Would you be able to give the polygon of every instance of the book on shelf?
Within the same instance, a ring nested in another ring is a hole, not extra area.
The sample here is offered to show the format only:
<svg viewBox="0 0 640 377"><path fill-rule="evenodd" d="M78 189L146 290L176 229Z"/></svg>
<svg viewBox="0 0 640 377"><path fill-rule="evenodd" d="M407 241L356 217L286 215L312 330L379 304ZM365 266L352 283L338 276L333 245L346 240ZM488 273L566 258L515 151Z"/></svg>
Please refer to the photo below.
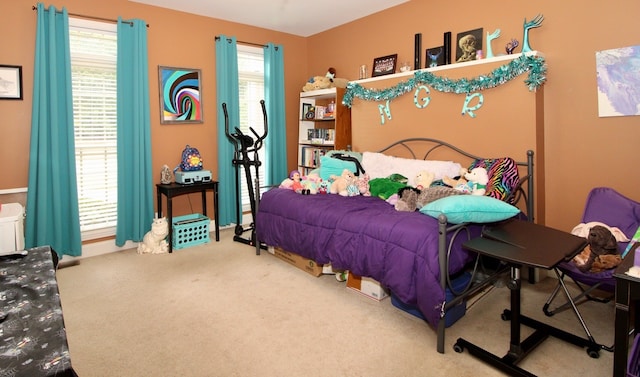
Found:
<svg viewBox="0 0 640 377"><path fill-rule="evenodd" d="M335 139L335 129L317 129L307 129L307 137L306 141L312 144L328 144L330 145L334 143Z"/></svg>
<svg viewBox="0 0 640 377"><path fill-rule="evenodd" d="M325 155L328 150L324 148L308 147L302 147L301 152L301 157L300 164L306 167L315 168L319 166L321 157Z"/></svg>

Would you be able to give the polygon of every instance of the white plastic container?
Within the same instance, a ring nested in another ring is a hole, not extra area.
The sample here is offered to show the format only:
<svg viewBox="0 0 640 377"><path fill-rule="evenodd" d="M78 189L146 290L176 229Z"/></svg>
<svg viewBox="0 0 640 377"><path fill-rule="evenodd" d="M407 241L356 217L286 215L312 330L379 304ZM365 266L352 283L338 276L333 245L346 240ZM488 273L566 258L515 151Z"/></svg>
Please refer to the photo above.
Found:
<svg viewBox="0 0 640 377"><path fill-rule="evenodd" d="M24 209L22 205L18 203L7 203L1 205L0 210L0 252L6 252L20 250L24 250Z"/></svg>

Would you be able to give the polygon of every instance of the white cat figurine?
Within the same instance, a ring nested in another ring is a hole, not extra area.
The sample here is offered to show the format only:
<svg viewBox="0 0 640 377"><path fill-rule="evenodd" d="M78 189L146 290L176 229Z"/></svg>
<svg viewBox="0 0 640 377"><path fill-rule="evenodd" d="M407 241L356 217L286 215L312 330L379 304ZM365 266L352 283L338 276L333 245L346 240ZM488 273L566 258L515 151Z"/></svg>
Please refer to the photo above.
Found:
<svg viewBox="0 0 640 377"><path fill-rule="evenodd" d="M143 239L143 242L138 244L137 252L140 254L148 254L146 253L157 254L168 252L168 243L165 239L168 234L168 224L167 219L164 217L158 219L154 219L150 231L146 233Z"/></svg>

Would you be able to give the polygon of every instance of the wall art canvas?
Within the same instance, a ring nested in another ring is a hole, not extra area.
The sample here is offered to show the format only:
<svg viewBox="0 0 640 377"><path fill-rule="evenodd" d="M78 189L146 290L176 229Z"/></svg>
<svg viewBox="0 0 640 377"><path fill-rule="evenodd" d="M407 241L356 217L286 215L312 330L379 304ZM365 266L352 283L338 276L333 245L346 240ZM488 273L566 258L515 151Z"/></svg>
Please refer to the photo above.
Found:
<svg viewBox="0 0 640 377"><path fill-rule="evenodd" d="M159 80L161 119L161 124L177 124L200 123L203 121L201 88L201 71L197 69L180 68L159 66Z"/></svg>
<svg viewBox="0 0 640 377"><path fill-rule="evenodd" d="M23 99L22 88L22 66L4 65L0 65L0 99L16 99L20 100Z"/></svg>
<svg viewBox="0 0 640 377"><path fill-rule="evenodd" d="M483 28L479 28L477 29L471 30L460 33L457 34L456 45L456 62L465 62L475 60L479 50L482 51L483 47Z"/></svg>
<svg viewBox="0 0 640 377"><path fill-rule="evenodd" d="M443 65L445 65L445 55L444 46L437 47L431 48L426 49L425 60L425 68L431 68Z"/></svg>
<svg viewBox="0 0 640 377"><path fill-rule="evenodd" d="M598 89L598 109L600 117L629 116L640 115L640 72L638 68L640 65L640 46L627 47L600 51L596 52L597 85Z"/></svg>

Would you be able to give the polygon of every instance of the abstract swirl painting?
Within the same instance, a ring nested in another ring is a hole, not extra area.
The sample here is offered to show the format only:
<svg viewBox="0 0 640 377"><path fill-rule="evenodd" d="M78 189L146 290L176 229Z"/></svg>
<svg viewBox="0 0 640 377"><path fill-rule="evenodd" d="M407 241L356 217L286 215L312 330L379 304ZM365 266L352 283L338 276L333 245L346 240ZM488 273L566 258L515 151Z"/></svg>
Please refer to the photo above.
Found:
<svg viewBox="0 0 640 377"><path fill-rule="evenodd" d="M191 69L159 66L160 103L161 111L161 124L192 123L202 123L203 119L202 114L201 87L201 73L199 69Z"/></svg>

